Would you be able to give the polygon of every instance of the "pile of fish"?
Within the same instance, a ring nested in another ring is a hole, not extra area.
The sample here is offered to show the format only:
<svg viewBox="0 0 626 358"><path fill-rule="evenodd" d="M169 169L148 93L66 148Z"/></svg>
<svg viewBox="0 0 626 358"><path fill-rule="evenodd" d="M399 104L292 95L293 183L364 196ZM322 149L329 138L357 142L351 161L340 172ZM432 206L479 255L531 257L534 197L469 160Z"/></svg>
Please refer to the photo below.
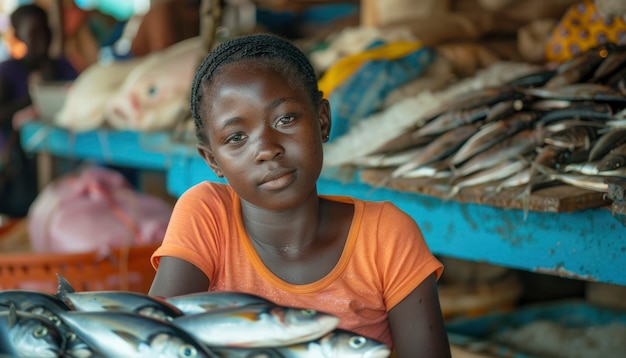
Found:
<svg viewBox="0 0 626 358"><path fill-rule="evenodd" d="M72 357L77 358L98 357L220 357L224 358L321 357L389 357L390 351L386 344L337 328L339 320L336 316L313 310L285 307L251 294L232 292L203 292L163 299L141 293L128 291L92 291L76 292L65 278L59 275L59 287L55 294L24 290L0 290L0 357Z"/></svg>
<svg viewBox="0 0 626 358"><path fill-rule="evenodd" d="M442 104L419 120L413 127L349 163L364 168L386 168L390 174L377 184L384 187L397 178L421 178L443 193L446 198L453 198L465 188L480 185L486 192L497 193L509 188L517 188L520 197L528 199L532 190L544 185L559 183L601 192L608 191L607 177L625 177L626 151L626 47L607 44L592 49L552 69L546 69L516 78L500 86L460 94Z"/></svg>

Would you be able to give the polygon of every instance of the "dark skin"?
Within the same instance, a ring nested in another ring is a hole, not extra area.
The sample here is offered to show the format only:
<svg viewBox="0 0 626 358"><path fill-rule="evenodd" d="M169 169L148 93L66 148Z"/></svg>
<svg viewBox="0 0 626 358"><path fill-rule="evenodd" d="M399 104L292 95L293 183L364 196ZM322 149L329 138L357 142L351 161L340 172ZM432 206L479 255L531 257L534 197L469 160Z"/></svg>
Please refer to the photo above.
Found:
<svg viewBox="0 0 626 358"><path fill-rule="evenodd" d="M323 154L322 144L329 133L331 124L330 107L327 99L313 104L305 89L288 81L282 74L249 61L226 64L203 95L212 101L205 101L202 110L209 142L198 145L198 151L217 176L226 178L232 187L240 196L244 225L259 255L270 270L284 280L294 284L306 284L314 282L328 274L339 260L352 222L354 210L353 205L320 199L315 186L322 167ZM397 357L450 357L450 350L438 298L434 273L416 288L401 302L388 312ZM159 268L149 294L167 297L209 290L209 279L198 268L183 260L171 257L162 257Z"/></svg>

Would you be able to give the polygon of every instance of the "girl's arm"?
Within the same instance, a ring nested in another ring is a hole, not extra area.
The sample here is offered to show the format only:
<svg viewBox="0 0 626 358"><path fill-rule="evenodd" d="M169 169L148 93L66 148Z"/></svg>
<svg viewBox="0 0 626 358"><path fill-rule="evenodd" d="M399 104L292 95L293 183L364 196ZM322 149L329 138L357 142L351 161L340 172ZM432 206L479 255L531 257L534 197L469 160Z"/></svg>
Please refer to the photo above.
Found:
<svg viewBox="0 0 626 358"><path fill-rule="evenodd" d="M148 295L164 297L169 297L186 294L207 291L209 286L209 281L205 274L198 268L192 264L179 258L162 256L160 260L159 266Z"/></svg>
<svg viewBox="0 0 626 358"><path fill-rule="evenodd" d="M434 272L389 312L389 319L397 358L415 357L450 358L451 354L447 333L439 301Z"/></svg>

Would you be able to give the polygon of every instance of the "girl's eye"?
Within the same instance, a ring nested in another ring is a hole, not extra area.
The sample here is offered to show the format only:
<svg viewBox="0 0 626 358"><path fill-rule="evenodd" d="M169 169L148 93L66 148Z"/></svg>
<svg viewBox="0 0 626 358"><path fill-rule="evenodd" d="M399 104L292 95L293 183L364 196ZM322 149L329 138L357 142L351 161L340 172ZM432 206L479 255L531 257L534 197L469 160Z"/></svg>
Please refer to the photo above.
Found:
<svg viewBox="0 0 626 358"><path fill-rule="evenodd" d="M245 137L241 134L235 134L229 137L228 136L227 142L230 143L237 143L243 140L244 138Z"/></svg>
<svg viewBox="0 0 626 358"><path fill-rule="evenodd" d="M285 116L280 118L279 117L278 123L279 121L279 125L286 125L292 123L297 118L294 116Z"/></svg>

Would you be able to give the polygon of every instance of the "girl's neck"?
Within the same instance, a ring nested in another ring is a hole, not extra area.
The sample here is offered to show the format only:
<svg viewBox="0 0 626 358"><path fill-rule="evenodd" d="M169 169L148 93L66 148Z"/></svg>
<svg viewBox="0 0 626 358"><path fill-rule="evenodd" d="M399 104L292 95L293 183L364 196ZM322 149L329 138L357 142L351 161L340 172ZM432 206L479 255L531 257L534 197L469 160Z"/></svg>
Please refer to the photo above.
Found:
<svg viewBox="0 0 626 358"><path fill-rule="evenodd" d="M311 245L317 236L321 225L320 204L320 200L316 194L310 197L297 207L289 210L279 212L266 210L242 203L242 218L244 226L251 240L258 246L268 250L274 250L278 253L283 253L287 255L291 253L295 254L300 251Z"/></svg>

